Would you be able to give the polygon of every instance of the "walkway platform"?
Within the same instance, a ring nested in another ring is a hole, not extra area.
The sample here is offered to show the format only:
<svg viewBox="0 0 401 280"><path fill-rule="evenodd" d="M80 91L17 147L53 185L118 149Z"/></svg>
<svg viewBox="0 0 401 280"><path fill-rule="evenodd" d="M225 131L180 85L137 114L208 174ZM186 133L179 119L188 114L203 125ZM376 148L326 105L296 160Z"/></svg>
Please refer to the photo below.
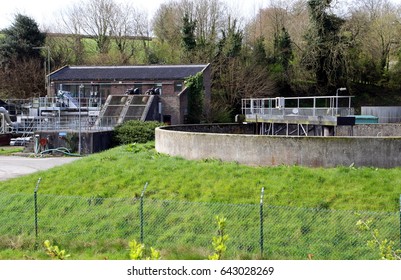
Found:
<svg viewBox="0 0 401 280"><path fill-rule="evenodd" d="M278 135L279 133L287 135L292 135L296 132L297 135L308 135L311 130L316 135L325 135L332 134L333 128L339 125L351 125L355 122L355 118L350 116L354 115L354 110L351 106L352 96L316 96L314 97L292 97L286 98L282 97L270 98L254 98L242 100L242 111L246 122L256 123L261 124L260 134L267 134Z"/></svg>

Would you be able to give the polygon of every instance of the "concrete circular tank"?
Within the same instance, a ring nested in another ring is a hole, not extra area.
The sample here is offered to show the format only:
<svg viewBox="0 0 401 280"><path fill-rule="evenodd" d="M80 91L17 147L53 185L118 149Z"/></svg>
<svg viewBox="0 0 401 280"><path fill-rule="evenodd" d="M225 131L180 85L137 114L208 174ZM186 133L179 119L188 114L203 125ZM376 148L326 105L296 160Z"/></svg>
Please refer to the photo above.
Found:
<svg viewBox="0 0 401 280"><path fill-rule="evenodd" d="M156 128L156 150L161 153L182 157L189 160L212 159L257 166L298 165L312 167L361 166L388 168L401 166L401 136L385 136L384 130L394 131L387 127L378 125L375 129L369 128L371 136L304 137L254 135L254 124L211 124L209 125L185 125ZM401 127L397 125L395 131L399 132ZM358 129L363 130L360 126Z"/></svg>

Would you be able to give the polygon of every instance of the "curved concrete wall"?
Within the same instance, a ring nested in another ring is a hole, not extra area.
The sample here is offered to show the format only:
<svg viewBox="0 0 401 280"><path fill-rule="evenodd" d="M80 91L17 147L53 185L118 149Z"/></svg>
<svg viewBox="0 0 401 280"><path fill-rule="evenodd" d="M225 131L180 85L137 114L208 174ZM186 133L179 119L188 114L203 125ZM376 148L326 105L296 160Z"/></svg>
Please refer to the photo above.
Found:
<svg viewBox="0 0 401 280"><path fill-rule="evenodd" d="M207 159L217 159L249 165L271 166L280 165L299 165L313 167L325 167L348 166L352 164L356 166L366 166L386 168L401 166L401 137L326 137L294 137L266 136L246 134L220 134L184 131L182 126L175 131L173 127L160 128L156 129L156 150L159 152L192 160ZM187 130L191 130L189 125ZM198 125L197 130L200 130Z"/></svg>

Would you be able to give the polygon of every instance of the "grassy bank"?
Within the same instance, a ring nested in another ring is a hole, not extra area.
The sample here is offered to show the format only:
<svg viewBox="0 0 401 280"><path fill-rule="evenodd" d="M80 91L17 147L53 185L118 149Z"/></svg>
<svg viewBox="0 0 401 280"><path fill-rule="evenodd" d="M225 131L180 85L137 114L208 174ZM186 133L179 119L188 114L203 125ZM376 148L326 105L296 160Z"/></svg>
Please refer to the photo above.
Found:
<svg viewBox="0 0 401 280"><path fill-rule="evenodd" d="M1 230L0 259L46 258L42 251L34 250L33 205L33 191L38 178L42 178L38 193L39 217L39 242L48 239L71 252L74 259L126 259L128 255L128 240L140 240L140 225L143 224L144 242L161 250L164 259L202 259L211 253L211 238L215 233L214 216L219 215L227 218L227 232L231 238L228 244L227 258L260 258L260 211L259 204L261 187L265 188L263 220L265 244L264 258L283 259L305 259L308 254L313 254L316 259L372 259L377 255L365 245L369 235L359 233L355 225L360 216L374 219L376 226L390 239L399 240L398 214L401 174L400 169L386 169L343 167L325 169L319 168L313 169L296 166L260 167L251 167L211 160L191 161L156 153L152 143L144 145L127 145L83 158L73 163L0 183ZM140 221L140 196L146 182L150 183L145 193L143 221Z"/></svg>
<svg viewBox="0 0 401 280"><path fill-rule="evenodd" d="M38 178L42 178L39 192L43 194L69 195L90 197L95 196L105 198L137 197L141 194L144 184L148 182L147 198L186 201L232 203L238 204L251 203L258 203L261 187L265 187L265 200L269 205L303 207L344 210L397 211L399 206L399 196L401 192L401 173L399 168L389 169L341 167L325 169L321 168L308 168L296 166L260 167L251 167L239 165L235 163L225 163L215 160L189 161L179 158L158 154L151 143L144 145L131 145L118 147L108 151L83 158L73 163L0 183L0 192L32 194Z"/></svg>
<svg viewBox="0 0 401 280"><path fill-rule="evenodd" d="M0 147L0 155L4 156L11 155L18 152L22 152L23 151L23 147L16 147L10 146L6 146L4 147Z"/></svg>

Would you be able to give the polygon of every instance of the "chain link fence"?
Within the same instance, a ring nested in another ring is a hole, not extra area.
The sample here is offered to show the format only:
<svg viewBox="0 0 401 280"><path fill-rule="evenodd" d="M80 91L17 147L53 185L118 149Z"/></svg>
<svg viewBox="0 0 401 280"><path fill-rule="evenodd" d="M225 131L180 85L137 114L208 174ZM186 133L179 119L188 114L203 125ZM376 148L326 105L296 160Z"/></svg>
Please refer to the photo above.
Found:
<svg viewBox="0 0 401 280"><path fill-rule="evenodd" d="M226 232L229 236L225 258L232 259L305 259L312 256L316 259L330 259L353 260L378 259L378 253L367 246L367 241L371 239L371 233L358 230L356 224L359 219L373 219L373 228L379 229L381 236L398 243L400 239L400 212L361 212L287 207L259 204L231 204L171 201L147 199L146 195L132 198L115 198L60 196L40 194L34 195L2 193L0 197L0 237L21 236L42 242L48 239L67 247L75 242L89 243L94 241L131 240L135 239L160 250L170 250L185 247L204 252L204 256L212 253L212 237L217 235L216 216L223 217L227 220Z"/></svg>

